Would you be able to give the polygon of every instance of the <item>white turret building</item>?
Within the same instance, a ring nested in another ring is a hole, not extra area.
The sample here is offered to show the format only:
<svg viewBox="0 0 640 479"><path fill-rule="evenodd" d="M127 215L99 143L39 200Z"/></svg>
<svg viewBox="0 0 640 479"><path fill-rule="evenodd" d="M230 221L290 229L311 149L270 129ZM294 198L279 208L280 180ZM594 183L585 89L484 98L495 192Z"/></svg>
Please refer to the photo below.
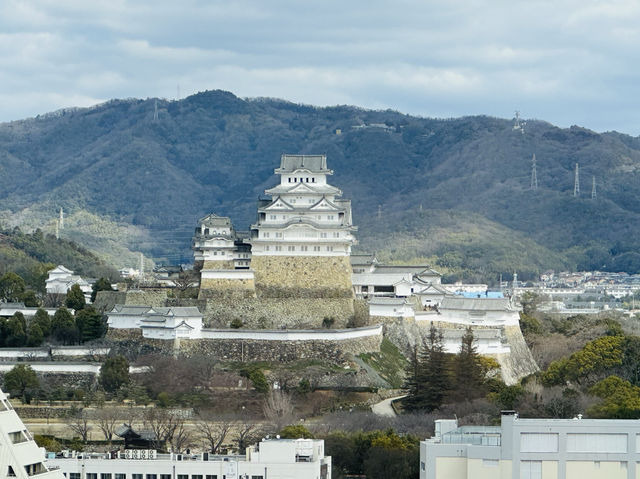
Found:
<svg viewBox="0 0 640 479"><path fill-rule="evenodd" d="M258 208L258 221L251 227L252 256L349 256L355 239L352 233L357 228L352 225L350 200L340 199L341 190L327 183L327 176L332 175L333 171L327 168L325 155L282 155L280 168L275 169L275 173L280 176L280 184L270 189L265 190L265 194L270 195L271 199L262 201Z"/></svg>

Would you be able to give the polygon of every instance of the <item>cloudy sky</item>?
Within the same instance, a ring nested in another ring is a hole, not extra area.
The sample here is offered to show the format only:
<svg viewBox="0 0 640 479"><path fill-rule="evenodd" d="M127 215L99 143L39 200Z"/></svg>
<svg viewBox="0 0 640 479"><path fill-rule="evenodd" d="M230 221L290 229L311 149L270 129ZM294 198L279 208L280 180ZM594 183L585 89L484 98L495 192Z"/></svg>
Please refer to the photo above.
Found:
<svg viewBox="0 0 640 479"><path fill-rule="evenodd" d="M517 108L523 117L542 119L561 126L580 125L599 131L614 130L640 136L640 1L557 0L553 1L451 0L338 1L230 0L0 0L0 122L19 119L70 106L87 106L113 98L182 97L208 89L224 89L242 97L268 96L315 105L351 104L372 108L389 108L421 116L446 117L480 114L511 118Z"/></svg>

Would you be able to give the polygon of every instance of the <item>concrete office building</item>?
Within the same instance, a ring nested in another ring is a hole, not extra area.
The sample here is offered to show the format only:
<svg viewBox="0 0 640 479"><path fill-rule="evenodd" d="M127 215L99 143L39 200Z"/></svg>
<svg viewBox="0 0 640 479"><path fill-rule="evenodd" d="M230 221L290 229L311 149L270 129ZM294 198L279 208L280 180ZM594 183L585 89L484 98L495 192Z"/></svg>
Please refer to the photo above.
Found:
<svg viewBox="0 0 640 479"><path fill-rule="evenodd" d="M457 420L437 420L435 437L420 443L420 479L631 479L640 478L640 420L570 419L521 419L515 412L505 411L502 416L500 426L457 426Z"/></svg>
<svg viewBox="0 0 640 479"><path fill-rule="evenodd" d="M158 454L153 450L126 450L117 454L76 453L68 454L68 457L57 457L48 460L49 466L59 468L67 479L331 479L331 457L324 456L324 441L307 439L264 439L259 443L246 449L246 455L226 456L207 454Z"/></svg>

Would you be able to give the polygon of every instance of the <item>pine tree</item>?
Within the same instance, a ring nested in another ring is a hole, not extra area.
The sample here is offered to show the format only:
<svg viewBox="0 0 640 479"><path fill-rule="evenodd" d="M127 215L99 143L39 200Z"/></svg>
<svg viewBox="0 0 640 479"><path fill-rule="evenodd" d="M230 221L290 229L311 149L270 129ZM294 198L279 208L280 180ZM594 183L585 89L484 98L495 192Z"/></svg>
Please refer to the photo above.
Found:
<svg viewBox="0 0 640 479"><path fill-rule="evenodd" d="M84 294L78 284L74 284L67 292L65 303L66 307L77 311L83 309L86 304Z"/></svg>
<svg viewBox="0 0 640 479"><path fill-rule="evenodd" d="M454 375L453 387L450 396L452 400L457 401L470 400L484 395L484 376L476 346L474 344L474 336L471 327L468 327L462 339L460 350L454 359L453 369Z"/></svg>
<svg viewBox="0 0 640 479"><path fill-rule="evenodd" d="M418 409L431 411L441 406L450 389L450 383L449 360L444 349L442 332L432 324L428 335L420 352L412 362L414 379L409 379L410 392L405 402L408 409ZM411 377L411 369L409 372Z"/></svg>

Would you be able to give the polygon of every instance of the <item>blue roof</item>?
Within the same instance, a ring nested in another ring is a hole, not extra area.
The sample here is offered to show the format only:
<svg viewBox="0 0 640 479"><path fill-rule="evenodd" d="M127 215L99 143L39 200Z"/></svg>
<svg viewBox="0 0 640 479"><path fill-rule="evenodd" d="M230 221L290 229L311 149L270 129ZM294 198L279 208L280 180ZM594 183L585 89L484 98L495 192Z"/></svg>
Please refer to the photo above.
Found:
<svg viewBox="0 0 640 479"><path fill-rule="evenodd" d="M491 298L493 299L504 298L503 292L499 291L487 291L482 293L468 292L458 292L454 293L465 298Z"/></svg>

